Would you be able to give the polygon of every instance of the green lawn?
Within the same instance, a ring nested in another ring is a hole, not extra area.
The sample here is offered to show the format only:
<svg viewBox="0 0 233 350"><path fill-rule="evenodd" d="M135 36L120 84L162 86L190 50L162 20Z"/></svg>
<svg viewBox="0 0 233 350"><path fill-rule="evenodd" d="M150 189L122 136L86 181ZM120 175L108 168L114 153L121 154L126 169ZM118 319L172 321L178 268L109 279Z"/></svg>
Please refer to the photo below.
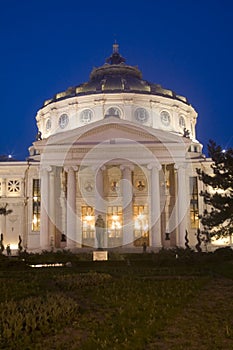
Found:
<svg viewBox="0 0 233 350"><path fill-rule="evenodd" d="M92 262L89 256L81 257L70 254L49 254L25 256L23 262L16 258L5 258L0 260L0 338L0 349L72 349L127 349L132 350L153 349L186 349L212 349L233 349L233 258L229 252L224 251L219 254L204 255L183 251L179 251L179 258L175 259L174 252L162 252L158 254L142 254L118 256L110 256L111 260L104 262ZM51 262L58 259L63 262L72 261L72 267L42 268L38 269L27 267L31 262L41 261Z"/></svg>

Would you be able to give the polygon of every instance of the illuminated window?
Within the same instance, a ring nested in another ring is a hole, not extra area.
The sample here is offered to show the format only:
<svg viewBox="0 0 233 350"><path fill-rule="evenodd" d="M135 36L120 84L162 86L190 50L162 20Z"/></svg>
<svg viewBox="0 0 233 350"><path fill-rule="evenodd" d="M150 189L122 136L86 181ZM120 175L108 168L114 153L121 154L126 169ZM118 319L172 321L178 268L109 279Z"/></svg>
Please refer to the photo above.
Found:
<svg viewBox="0 0 233 350"><path fill-rule="evenodd" d="M95 218L94 211L93 207L87 206L82 206L81 210L82 218L82 236L83 240L92 239L96 238L95 237Z"/></svg>
<svg viewBox="0 0 233 350"><path fill-rule="evenodd" d="M21 184L20 180L8 180L7 185L7 191L9 195L16 195L20 194L21 188Z"/></svg>
<svg viewBox="0 0 233 350"><path fill-rule="evenodd" d="M199 219L198 200L198 188L197 177L190 177L189 180L190 207L190 216L191 228L199 228Z"/></svg>
<svg viewBox="0 0 233 350"><path fill-rule="evenodd" d="M149 231L148 220L148 206L138 205L134 205L133 209L134 223L134 236L135 240L140 240L139 245L143 244L142 243L141 241L146 241L146 243L148 243L147 241L149 236L148 231Z"/></svg>
<svg viewBox="0 0 233 350"><path fill-rule="evenodd" d="M2 183L0 179L0 195L2 195Z"/></svg>
<svg viewBox="0 0 233 350"><path fill-rule="evenodd" d="M113 207L108 207L107 216L107 228L108 238L121 238L122 236L122 207L118 206L111 206Z"/></svg>
<svg viewBox="0 0 233 350"><path fill-rule="evenodd" d="M32 196L33 194L32 203L32 231L39 231L40 229L40 214L41 200L40 187L40 183L39 179L33 179L33 191Z"/></svg>

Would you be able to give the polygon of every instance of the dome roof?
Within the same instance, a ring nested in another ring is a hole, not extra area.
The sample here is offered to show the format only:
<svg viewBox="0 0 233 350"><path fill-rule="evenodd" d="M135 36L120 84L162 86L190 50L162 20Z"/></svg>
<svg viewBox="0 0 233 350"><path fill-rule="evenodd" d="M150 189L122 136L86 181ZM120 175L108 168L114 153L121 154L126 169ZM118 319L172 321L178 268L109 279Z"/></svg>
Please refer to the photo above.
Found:
<svg viewBox="0 0 233 350"><path fill-rule="evenodd" d="M56 101L66 99L74 96L107 93L137 93L163 96L174 99L189 104L186 98L177 94L170 90L162 88L161 85L151 83L145 80L143 80L141 71L136 67L125 64L126 60L120 54L118 50L119 46L115 43L113 46L113 52L111 56L106 59L106 63L100 67L92 69L89 81L74 87L68 88L66 91L56 94L52 99L45 101L44 106Z"/></svg>

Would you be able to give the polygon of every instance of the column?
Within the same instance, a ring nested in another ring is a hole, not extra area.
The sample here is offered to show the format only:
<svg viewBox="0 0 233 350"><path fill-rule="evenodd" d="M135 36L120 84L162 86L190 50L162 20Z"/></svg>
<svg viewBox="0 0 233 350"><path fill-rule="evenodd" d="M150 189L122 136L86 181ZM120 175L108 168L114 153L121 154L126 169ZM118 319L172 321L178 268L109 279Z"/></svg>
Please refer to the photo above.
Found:
<svg viewBox="0 0 233 350"><path fill-rule="evenodd" d="M82 217L81 206L81 202L80 198L76 198L76 207L75 205L76 213L76 219L75 223L76 227L76 247L81 248L82 246ZM76 172L75 178L76 182L76 193L79 192L80 194L80 180L78 175L78 171L81 169L77 166L74 167L74 168Z"/></svg>
<svg viewBox="0 0 233 350"><path fill-rule="evenodd" d="M6 178L3 178L2 181L2 197L5 197L6 195Z"/></svg>
<svg viewBox="0 0 233 350"><path fill-rule="evenodd" d="M161 169L161 165L159 164L150 164L147 166L150 171L151 169L150 184L150 194L151 202L150 200L151 208L150 213L151 215L150 219L151 225L150 223L151 228L150 237L150 245L153 247L158 248L162 246L161 237L161 222L160 217L161 213L160 202L160 189L159 176L159 172Z"/></svg>
<svg viewBox="0 0 233 350"><path fill-rule="evenodd" d="M66 223L67 209L67 205L66 207L67 202L66 198L67 192L66 173L65 169L62 168L60 171L60 184L61 188L60 195L61 216L60 221L60 226L61 224L60 230L61 234L62 234L66 235L67 231ZM67 240L64 242L63 240L61 244L61 237L60 240L60 245L63 249L67 244Z"/></svg>
<svg viewBox="0 0 233 350"><path fill-rule="evenodd" d="M50 166L49 167L45 167L41 169L40 173L41 187L41 215L40 222L41 220L40 227L40 246L42 250L48 250L50 245L49 238L49 173L52 169Z"/></svg>
<svg viewBox="0 0 233 350"><path fill-rule="evenodd" d="M72 166L66 169L66 170L68 174L67 181L67 234L67 248L74 248L76 245L76 172L79 168L75 166Z"/></svg>
<svg viewBox="0 0 233 350"><path fill-rule="evenodd" d="M98 214L102 216L105 222L105 227L106 225L106 204L104 198L104 190L103 171L107 168L104 166L96 170L95 187L95 220L97 220ZM100 244L102 248L106 248L108 245L107 232L106 228L103 233L104 236L102 238ZM99 246L96 235L95 236L95 242L94 244L96 248Z"/></svg>
<svg viewBox="0 0 233 350"><path fill-rule="evenodd" d="M55 212L55 169L52 169L52 170L49 175L49 237L50 235L49 239L50 247L53 249L55 246L55 235L56 231Z"/></svg>
<svg viewBox="0 0 233 350"><path fill-rule="evenodd" d="M184 247L185 247L185 232L187 228L187 219L186 215L189 204L188 203L187 193L186 182L186 164L184 163L175 164L175 169L177 169L177 222L178 226L177 239L177 246Z"/></svg>
<svg viewBox="0 0 233 350"><path fill-rule="evenodd" d="M106 208L104 197L104 187L103 176L103 172L105 169L105 165L97 170L95 184L95 214L105 214Z"/></svg>
<svg viewBox="0 0 233 350"><path fill-rule="evenodd" d="M165 198L165 204L164 202L165 208L165 228L164 226L165 231L163 232L165 241L164 243L166 248L167 247L171 246L172 240L172 233L174 229L175 226L176 228L176 217L173 218L174 214L173 213L174 202L173 204L174 198L172 198L172 192L170 191L175 191L174 184L174 179L172 182L172 171L171 164L166 164L168 165L164 165L164 173ZM174 192L173 195L174 197ZM175 224L174 222L175 219Z"/></svg>
<svg viewBox="0 0 233 350"><path fill-rule="evenodd" d="M120 168L122 171L123 178L122 181L122 195L123 217L123 246L128 245L132 246L133 244L134 238L134 234L133 229L134 231L133 212L133 205L132 201L133 197L132 174L133 166L121 166Z"/></svg>
<svg viewBox="0 0 233 350"><path fill-rule="evenodd" d="M3 238L5 241L6 237L6 217L5 215L1 215L0 218L0 234L3 233ZM1 197L6 197L6 178L3 178L2 181L2 193ZM7 204L5 203L1 203L1 206L3 207ZM5 242L4 243L5 245Z"/></svg>

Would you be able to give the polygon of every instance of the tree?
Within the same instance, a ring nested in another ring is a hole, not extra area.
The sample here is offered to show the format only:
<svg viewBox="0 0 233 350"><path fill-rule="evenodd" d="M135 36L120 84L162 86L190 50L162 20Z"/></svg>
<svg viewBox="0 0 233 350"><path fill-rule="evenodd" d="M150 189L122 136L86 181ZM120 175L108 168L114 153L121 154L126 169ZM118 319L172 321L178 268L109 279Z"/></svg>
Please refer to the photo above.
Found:
<svg viewBox="0 0 233 350"><path fill-rule="evenodd" d="M204 203L208 204L208 209L204 209L203 215L200 215L201 222L203 225L204 229L202 233L210 238L214 236L217 238L224 237L230 237L233 233L233 149L231 148L225 151L213 141L209 140L208 148L209 156L212 158L213 162L211 166L213 173L209 174L198 168L197 171L199 178L207 187L206 191L201 191L200 195L204 197Z"/></svg>

